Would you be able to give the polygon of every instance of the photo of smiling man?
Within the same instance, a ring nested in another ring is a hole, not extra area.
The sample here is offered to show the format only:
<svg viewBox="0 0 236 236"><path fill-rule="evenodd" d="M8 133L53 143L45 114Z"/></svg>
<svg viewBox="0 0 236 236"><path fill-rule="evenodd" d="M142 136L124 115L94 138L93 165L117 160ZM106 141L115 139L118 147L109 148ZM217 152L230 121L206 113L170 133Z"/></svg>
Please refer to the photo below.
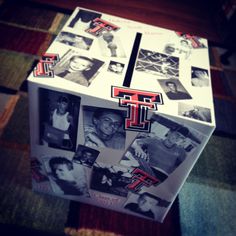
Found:
<svg viewBox="0 0 236 236"><path fill-rule="evenodd" d="M84 126L85 142L85 146L94 147L100 147L104 148L104 147L116 149L125 149L125 132L123 128L124 119L125 115L125 112L119 110L104 108L86 107L85 105L84 110Z"/></svg>

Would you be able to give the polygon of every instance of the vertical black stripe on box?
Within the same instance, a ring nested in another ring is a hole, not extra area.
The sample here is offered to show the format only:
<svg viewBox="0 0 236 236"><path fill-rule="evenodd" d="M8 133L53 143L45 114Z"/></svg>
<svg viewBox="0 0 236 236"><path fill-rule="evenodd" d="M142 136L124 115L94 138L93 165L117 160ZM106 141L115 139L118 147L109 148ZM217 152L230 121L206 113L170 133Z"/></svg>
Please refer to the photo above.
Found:
<svg viewBox="0 0 236 236"><path fill-rule="evenodd" d="M135 38L131 54L127 69L123 83L123 86L128 87L130 87L131 82L134 68L136 59L137 57L138 52L140 43L141 41L142 34L141 33L137 33Z"/></svg>

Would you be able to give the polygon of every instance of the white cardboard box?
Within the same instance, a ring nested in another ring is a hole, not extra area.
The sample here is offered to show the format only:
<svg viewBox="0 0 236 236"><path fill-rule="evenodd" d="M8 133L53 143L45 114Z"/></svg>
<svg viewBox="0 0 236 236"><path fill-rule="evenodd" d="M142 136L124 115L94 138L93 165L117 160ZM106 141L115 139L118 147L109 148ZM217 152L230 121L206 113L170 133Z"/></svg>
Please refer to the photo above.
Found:
<svg viewBox="0 0 236 236"><path fill-rule="evenodd" d="M215 123L207 40L194 36L172 31L85 9L77 8L31 74L28 79L29 85L32 178L33 190L65 198L79 201L162 222L187 177L215 128Z"/></svg>

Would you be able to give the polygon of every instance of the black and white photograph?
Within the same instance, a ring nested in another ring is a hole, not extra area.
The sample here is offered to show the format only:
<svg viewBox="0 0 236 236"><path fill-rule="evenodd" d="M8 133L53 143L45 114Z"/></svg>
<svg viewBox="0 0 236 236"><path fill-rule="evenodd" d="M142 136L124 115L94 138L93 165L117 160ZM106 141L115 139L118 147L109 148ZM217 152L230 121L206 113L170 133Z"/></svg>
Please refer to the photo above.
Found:
<svg viewBox="0 0 236 236"><path fill-rule="evenodd" d="M178 112L179 115L193 119L206 122L211 123L212 119L211 118L211 110L208 108L195 105L187 104L183 103L179 103Z"/></svg>
<svg viewBox="0 0 236 236"><path fill-rule="evenodd" d="M131 183L131 169L125 168L123 167L110 165L96 162L94 166L93 166L91 179L90 188L97 191L116 195L124 197L127 197L128 191L127 187L126 186Z"/></svg>
<svg viewBox="0 0 236 236"><path fill-rule="evenodd" d="M147 217L154 220L155 219L159 219L163 214L163 213L170 204L170 202L169 202L151 194L147 192L143 192L139 194L134 194L132 193L127 200L124 206L124 209L126 209L135 213L137 213Z"/></svg>
<svg viewBox="0 0 236 236"><path fill-rule="evenodd" d="M61 156L53 156L51 157L45 157L44 160L44 165L48 175L53 192L58 195L66 195L90 197L90 196L87 185L87 179L85 170L83 166L70 160L69 158Z"/></svg>
<svg viewBox="0 0 236 236"><path fill-rule="evenodd" d="M192 52L192 48L191 44L188 40L182 39L180 39L178 43L167 43L164 48L164 53L168 54L169 55L179 55L177 56L185 59L185 60L189 58Z"/></svg>
<svg viewBox="0 0 236 236"><path fill-rule="evenodd" d="M208 87L210 83L210 80L208 70L200 68L194 67L192 65L191 70L191 82L192 86L197 87Z"/></svg>
<svg viewBox="0 0 236 236"><path fill-rule="evenodd" d="M54 148L67 150L71 151L75 151L76 147L78 124L78 120L80 105L81 97L66 93L48 89L40 88L39 91L39 126L40 130L39 134L40 144L43 145Z"/></svg>
<svg viewBox="0 0 236 236"><path fill-rule="evenodd" d="M68 32L66 32L64 31L60 33L55 40L56 41L62 43L66 45L72 46L76 48L85 50L89 50L92 44L93 40L93 39L80 35L75 34Z"/></svg>
<svg viewBox="0 0 236 236"><path fill-rule="evenodd" d="M170 77L174 78L178 78L179 76L179 58L177 57L172 56L153 51L146 50L144 49L140 49L135 69L137 71L149 73L153 74L166 79Z"/></svg>
<svg viewBox="0 0 236 236"><path fill-rule="evenodd" d="M125 52L123 48L122 43L120 39L114 32L106 31L102 33L101 37L99 37L99 44L101 52L102 55L106 57L125 58L126 56Z"/></svg>
<svg viewBox="0 0 236 236"><path fill-rule="evenodd" d="M91 148L83 145L78 145L77 149L73 158L73 161L87 167L91 168L95 162L100 152L98 150L94 149Z"/></svg>
<svg viewBox="0 0 236 236"><path fill-rule="evenodd" d="M171 100L177 100L192 99L191 95L188 92L184 87L179 80L175 79L166 79L162 80L158 80L158 81L160 85L164 91L167 97Z"/></svg>
<svg viewBox="0 0 236 236"><path fill-rule="evenodd" d="M84 145L89 147L100 148L122 149L122 151L125 147L126 133L124 129L124 121L126 113L125 111L113 109L87 106L83 106L84 134L85 141Z"/></svg>
<svg viewBox="0 0 236 236"><path fill-rule="evenodd" d="M81 9L80 9L73 19L71 21L68 26L76 30L80 30L85 31L90 28L91 25L93 20L97 18L101 18L102 14L96 13L98 12L89 11Z"/></svg>
<svg viewBox="0 0 236 236"><path fill-rule="evenodd" d="M110 61L108 68L108 71L116 74L122 74L123 70L125 65L121 63L114 61Z"/></svg>
<svg viewBox="0 0 236 236"><path fill-rule="evenodd" d="M197 36L184 33L180 32L176 32L176 33L179 37L179 40L182 41L182 40L187 41L190 46L194 49L200 49L207 48L207 47L204 42L203 44L202 38L201 38Z"/></svg>
<svg viewBox="0 0 236 236"><path fill-rule="evenodd" d="M163 182L176 168L182 164L185 160L194 150L197 147L201 144L201 140L203 137L201 134L194 131L189 127L179 124L172 120L160 115L154 115L151 120L151 133L140 133L136 138L120 161L120 164L129 167L138 167L153 176L157 177Z"/></svg>
<svg viewBox="0 0 236 236"><path fill-rule="evenodd" d="M60 62L56 64L57 65L53 68L54 70L54 74L57 76L75 83L84 86L88 87L91 83L98 73L99 69L103 66L104 62L100 60L86 56L83 55L79 52L70 49L65 53Z"/></svg>

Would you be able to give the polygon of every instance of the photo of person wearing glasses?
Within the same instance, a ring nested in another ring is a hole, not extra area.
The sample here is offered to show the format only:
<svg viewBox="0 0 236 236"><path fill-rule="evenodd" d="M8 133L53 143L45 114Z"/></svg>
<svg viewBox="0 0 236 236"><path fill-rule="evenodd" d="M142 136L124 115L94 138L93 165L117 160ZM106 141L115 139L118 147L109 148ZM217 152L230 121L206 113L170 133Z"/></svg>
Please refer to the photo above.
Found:
<svg viewBox="0 0 236 236"><path fill-rule="evenodd" d="M125 149L125 132L123 129L124 118L124 114L122 111L113 109L103 108L95 108L92 112L90 107L90 110L84 112L85 116L84 135L85 133L85 146L94 147L103 147L115 149Z"/></svg>

